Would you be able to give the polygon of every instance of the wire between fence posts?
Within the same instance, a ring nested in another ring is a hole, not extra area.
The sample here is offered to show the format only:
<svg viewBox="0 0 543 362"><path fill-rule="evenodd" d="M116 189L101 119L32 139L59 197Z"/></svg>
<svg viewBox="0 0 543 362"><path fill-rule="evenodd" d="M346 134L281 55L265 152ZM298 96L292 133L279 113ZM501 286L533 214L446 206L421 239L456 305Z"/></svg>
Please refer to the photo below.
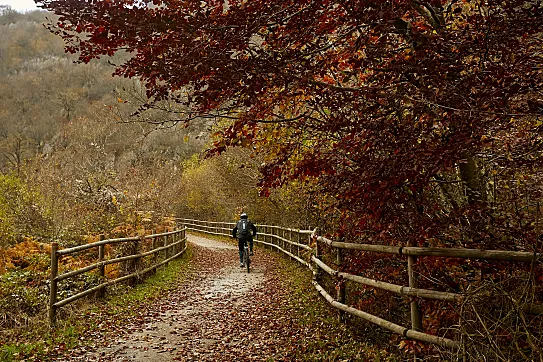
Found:
<svg viewBox="0 0 543 362"><path fill-rule="evenodd" d="M57 301L57 297L58 283L56 279L58 272L58 256L57 252L58 248L58 243L52 243L51 254L51 263L50 286L49 311L49 323L50 327L54 327L56 323L56 309L57 309L55 305Z"/></svg>

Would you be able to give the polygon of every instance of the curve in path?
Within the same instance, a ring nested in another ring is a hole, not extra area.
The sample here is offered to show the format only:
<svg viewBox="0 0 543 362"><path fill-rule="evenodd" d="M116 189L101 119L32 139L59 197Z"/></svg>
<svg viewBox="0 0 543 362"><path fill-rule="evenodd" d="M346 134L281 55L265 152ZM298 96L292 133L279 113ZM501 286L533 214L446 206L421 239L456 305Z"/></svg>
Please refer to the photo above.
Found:
<svg viewBox="0 0 543 362"><path fill-rule="evenodd" d="M236 360L247 358L255 360L264 360L273 352L265 348L258 350L267 343L246 335L242 330L244 322L239 317L249 316L247 305L252 305L258 297L258 289L265 289L267 265L273 260L263 254L256 253L250 274L246 273L244 269L239 267L237 250L236 246L188 234L188 241L193 245L194 253L193 261L197 266L196 277L164 297L159 303L155 303L147 313L123 328L128 332L115 336L112 340L106 341L107 345L95 351L72 358L72 360L91 361L145 361L149 362L168 361ZM248 349L255 350L248 356L242 357ZM253 323L248 318L244 323Z"/></svg>

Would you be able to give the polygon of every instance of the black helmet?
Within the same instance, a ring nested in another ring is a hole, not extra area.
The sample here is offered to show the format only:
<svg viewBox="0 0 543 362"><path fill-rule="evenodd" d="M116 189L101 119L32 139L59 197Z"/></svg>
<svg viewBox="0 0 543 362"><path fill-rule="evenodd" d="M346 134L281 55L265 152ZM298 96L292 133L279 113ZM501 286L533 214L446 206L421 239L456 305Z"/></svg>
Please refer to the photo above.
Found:
<svg viewBox="0 0 543 362"><path fill-rule="evenodd" d="M248 217L248 216L244 211L240 216L241 219L247 219Z"/></svg>

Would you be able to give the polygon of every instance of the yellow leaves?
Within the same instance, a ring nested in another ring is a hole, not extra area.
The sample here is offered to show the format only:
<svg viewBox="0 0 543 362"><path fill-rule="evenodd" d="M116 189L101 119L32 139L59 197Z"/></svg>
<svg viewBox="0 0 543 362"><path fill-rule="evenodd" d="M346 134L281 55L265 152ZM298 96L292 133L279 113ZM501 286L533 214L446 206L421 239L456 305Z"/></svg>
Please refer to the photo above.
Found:
<svg viewBox="0 0 543 362"><path fill-rule="evenodd" d="M60 273L61 273L68 270L74 270L79 269L88 265L88 263L85 259L81 257L65 256L60 259L59 268Z"/></svg>
<svg viewBox="0 0 543 362"><path fill-rule="evenodd" d="M105 273L104 273L106 277L111 279L116 278L119 276L119 264L117 263L115 264L109 264L105 266Z"/></svg>

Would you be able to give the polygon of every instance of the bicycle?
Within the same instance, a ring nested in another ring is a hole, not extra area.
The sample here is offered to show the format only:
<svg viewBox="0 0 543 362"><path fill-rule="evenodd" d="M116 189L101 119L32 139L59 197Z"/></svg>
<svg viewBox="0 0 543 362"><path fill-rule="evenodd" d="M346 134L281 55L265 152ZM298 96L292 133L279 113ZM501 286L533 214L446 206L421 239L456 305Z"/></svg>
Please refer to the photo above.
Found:
<svg viewBox="0 0 543 362"><path fill-rule="evenodd" d="M248 240L245 240L244 242L243 257L243 264L245 268L246 266L247 272L248 273L250 273L250 262L251 264L250 257L250 252L248 242Z"/></svg>

